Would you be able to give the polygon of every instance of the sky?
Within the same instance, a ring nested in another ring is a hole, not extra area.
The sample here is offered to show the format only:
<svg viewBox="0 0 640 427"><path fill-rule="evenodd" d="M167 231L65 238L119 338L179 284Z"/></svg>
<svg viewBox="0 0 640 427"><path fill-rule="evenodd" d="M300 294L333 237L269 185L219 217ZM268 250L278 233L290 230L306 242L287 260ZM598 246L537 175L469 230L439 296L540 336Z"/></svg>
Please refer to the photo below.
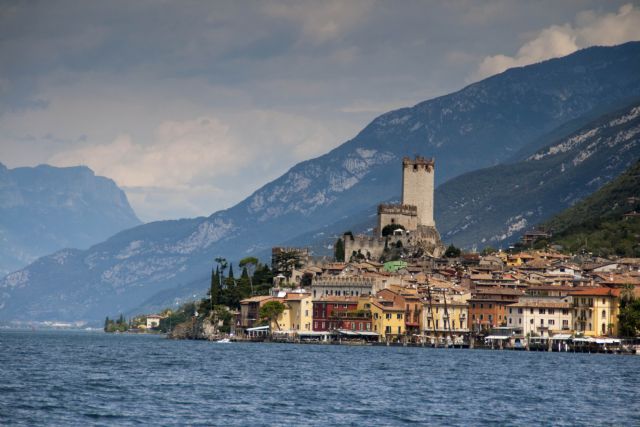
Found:
<svg viewBox="0 0 640 427"><path fill-rule="evenodd" d="M135 211L143 221L205 216L234 205L299 162L322 155L350 139L379 114L448 93L506 69L565 55L592 45L612 45L640 39L640 2L623 1L384 1L380 0L298 1L21 1L0 0L0 161L9 168L47 163L56 166L85 165L123 187Z"/></svg>

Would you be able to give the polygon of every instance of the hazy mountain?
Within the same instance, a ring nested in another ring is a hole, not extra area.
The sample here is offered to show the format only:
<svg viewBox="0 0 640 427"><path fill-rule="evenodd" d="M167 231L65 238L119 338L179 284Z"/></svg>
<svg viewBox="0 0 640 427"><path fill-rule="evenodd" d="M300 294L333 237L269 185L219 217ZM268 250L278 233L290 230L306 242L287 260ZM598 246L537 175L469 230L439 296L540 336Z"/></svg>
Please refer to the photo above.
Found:
<svg viewBox="0 0 640 427"><path fill-rule="evenodd" d="M123 191L110 179L97 176L88 168L84 167L59 168L45 165L8 169L0 163L0 276L23 267L39 257L66 247L84 248L101 241L117 232L140 224Z"/></svg>
<svg viewBox="0 0 640 427"><path fill-rule="evenodd" d="M471 85L458 92L385 114L377 118L354 138L323 156L299 164L234 207L207 217L189 220L156 222L125 231L85 251L65 251L40 259L25 269L8 276L1 281L0 318L96 319L135 307L156 293L206 278L214 256L223 255L233 260L252 253L263 253L271 246L354 215L382 200L398 196L400 185L400 158L417 154L436 157L436 180L442 182L459 174L496 164L511 157L528 144L562 124L582 116L597 107L640 95L640 42L615 47L586 49L566 57L512 70Z"/></svg>

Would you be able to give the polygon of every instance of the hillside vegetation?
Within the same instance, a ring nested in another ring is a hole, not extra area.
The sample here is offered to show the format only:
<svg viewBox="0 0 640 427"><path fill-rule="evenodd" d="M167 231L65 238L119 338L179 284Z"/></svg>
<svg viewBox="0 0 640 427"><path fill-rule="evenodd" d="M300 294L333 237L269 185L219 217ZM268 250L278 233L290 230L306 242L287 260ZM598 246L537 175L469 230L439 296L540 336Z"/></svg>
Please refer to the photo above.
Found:
<svg viewBox="0 0 640 427"><path fill-rule="evenodd" d="M585 251L602 256L616 255L627 257L640 257L640 217L624 217L626 213L640 211L640 160L621 175L584 200L567 209L542 225L554 233L551 242L562 245L566 250L574 252Z"/></svg>

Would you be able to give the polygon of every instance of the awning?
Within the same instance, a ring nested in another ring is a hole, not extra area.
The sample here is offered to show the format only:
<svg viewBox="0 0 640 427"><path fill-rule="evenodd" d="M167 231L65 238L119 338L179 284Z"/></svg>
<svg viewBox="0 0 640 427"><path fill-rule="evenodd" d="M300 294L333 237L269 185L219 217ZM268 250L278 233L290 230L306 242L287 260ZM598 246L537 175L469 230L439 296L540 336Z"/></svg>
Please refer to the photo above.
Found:
<svg viewBox="0 0 640 427"><path fill-rule="evenodd" d="M490 336L485 337L485 340L505 340L510 338L510 336L492 335L488 335Z"/></svg>
<svg viewBox="0 0 640 427"><path fill-rule="evenodd" d="M568 340L571 338L571 334L557 334L550 338L553 340Z"/></svg>
<svg viewBox="0 0 640 427"><path fill-rule="evenodd" d="M267 325L263 326L255 327L245 329L246 332L266 331L268 331L270 327Z"/></svg>

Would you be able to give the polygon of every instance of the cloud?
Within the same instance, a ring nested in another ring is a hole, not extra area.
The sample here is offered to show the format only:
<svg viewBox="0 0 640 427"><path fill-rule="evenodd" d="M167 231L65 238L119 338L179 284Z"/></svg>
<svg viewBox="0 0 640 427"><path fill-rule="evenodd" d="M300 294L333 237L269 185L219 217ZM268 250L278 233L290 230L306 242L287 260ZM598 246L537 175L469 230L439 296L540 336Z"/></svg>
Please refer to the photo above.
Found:
<svg viewBox="0 0 640 427"><path fill-rule="evenodd" d="M369 0L355 0L347 2L339 0L330 1L302 2L282 2L282 1L266 3L264 9L266 14L275 17L284 18L297 24L301 30L302 34L301 40L315 44L321 44L325 42L342 38L348 32L353 30L355 25L363 20L376 2Z"/></svg>
<svg viewBox="0 0 640 427"><path fill-rule="evenodd" d="M593 11L582 12L577 15L574 23L566 23L562 25L553 25L538 32L536 36L522 45L514 56L509 56L500 54L485 57L470 78L473 82L504 71L509 68L522 66L553 58L567 55L583 48L595 45L613 45L622 43L632 40L640 40L640 10L631 4L627 4L620 7L618 11L614 13L599 14Z"/></svg>
<svg viewBox="0 0 640 427"><path fill-rule="evenodd" d="M76 144L51 156L46 162L58 166L87 165L97 173L111 178L126 189L132 205L144 220L165 218L174 210L181 211L182 215L208 215L216 209L239 201L268 180L276 177L297 162L321 154L341 142L330 130L323 125L302 117L275 111L255 110L223 116L206 116L185 120L170 120L160 123L155 130L152 141L137 141L129 134L122 134L105 144Z"/></svg>

